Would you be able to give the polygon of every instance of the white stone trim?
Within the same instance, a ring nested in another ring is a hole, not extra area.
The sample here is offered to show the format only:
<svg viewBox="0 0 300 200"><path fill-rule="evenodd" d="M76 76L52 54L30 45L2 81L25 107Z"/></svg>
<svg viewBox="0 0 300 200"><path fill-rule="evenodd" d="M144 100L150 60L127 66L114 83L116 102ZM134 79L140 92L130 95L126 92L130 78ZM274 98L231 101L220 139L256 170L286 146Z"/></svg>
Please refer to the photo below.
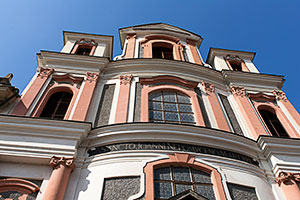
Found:
<svg viewBox="0 0 300 200"><path fill-rule="evenodd" d="M136 88L136 83L139 82L139 77L133 77L131 83L130 87L129 102L128 107L127 122L131 123L132 121L133 123L134 117L134 110L135 104Z"/></svg>
<svg viewBox="0 0 300 200"><path fill-rule="evenodd" d="M221 94L227 97L228 97L228 93L227 93L216 88L215 89L215 93L217 97L217 99L219 103L219 105L220 105L224 116L228 126L231 132L234 132L232 125L226 111L222 102L219 96L219 94Z"/></svg>
<svg viewBox="0 0 300 200"><path fill-rule="evenodd" d="M206 93L205 94L204 89L201 83L199 83L198 86L199 90L200 89L203 101L204 106L206 110L208 117L209 120L212 128L216 128L217 129L218 127L216 121L216 119L213 113L211 104L210 103Z"/></svg>
<svg viewBox="0 0 300 200"><path fill-rule="evenodd" d="M27 116L31 116L32 114L32 113L36 107L41 98L44 94L46 90L52 79L52 75L50 75L47 79L47 80L44 84L39 92L35 98L33 102L29 108L26 114L24 115Z"/></svg>
<svg viewBox="0 0 300 200"><path fill-rule="evenodd" d="M244 118L244 117L241 112L239 107L238 106L236 101L235 100L233 95L231 93L228 97L227 95L228 99L228 100L236 117L239 124L245 137L252 138L252 135L250 129L247 124L245 119Z"/></svg>
<svg viewBox="0 0 300 200"><path fill-rule="evenodd" d="M117 107L118 97L119 99L120 84L120 80L119 79L113 80L107 82L108 85L108 82L111 82L115 84L115 87L113 99L112 103L111 110L109 118L109 120L108 124L114 124L115 120L116 111Z"/></svg>
<svg viewBox="0 0 300 200"><path fill-rule="evenodd" d="M281 101L277 101L278 106L279 106L292 125L295 129L298 134L300 134L300 128L296 121L294 119L290 114L289 112Z"/></svg>
<svg viewBox="0 0 300 200"><path fill-rule="evenodd" d="M256 67L251 60L245 59L243 59L245 63L245 64L249 70L250 72L255 73L260 73Z"/></svg>
<svg viewBox="0 0 300 200"><path fill-rule="evenodd" d="M77 96L75 101L72 107L72 109L69 117L68 120L71 120L72 119L76 109L77 105L82 93L85 86L86 81L86 77L85 77L81 84L80 89Z"/></svg>
<svg viewBox="0 0 300 200"><path fill-rule="evenodd" d="M72 49L73 49L76 42L75 40L68 40L61 51L63 53L71 53Z"/></svg>
<svg viewBox="0 0 300 200"><path fill-rule="evenodd" d="M189 45L184 41L181 41L181 42L185 47L187 56L189 61L187 62L195 63L195 62L192 55Z"/></svg>
<svg viewBox="0 0 300 200"><path fill-rule="evenodd" d="M26 87L21 94L21 96L22 96L27 93L28 90L36 79L37 77L39 72L36 72L35 74L30 81Z"/></svg>

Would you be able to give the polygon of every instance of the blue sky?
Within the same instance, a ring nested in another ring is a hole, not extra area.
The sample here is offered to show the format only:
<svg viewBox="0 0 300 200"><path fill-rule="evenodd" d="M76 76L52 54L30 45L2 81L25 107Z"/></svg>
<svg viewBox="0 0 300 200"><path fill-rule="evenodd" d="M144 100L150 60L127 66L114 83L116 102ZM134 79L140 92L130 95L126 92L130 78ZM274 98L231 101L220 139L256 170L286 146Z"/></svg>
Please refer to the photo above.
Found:
<svg viewBox="0 0 300 200"><path fill-rule="evenodd" d="M4 76L9 73L14 73L12 84L22 91L33 76L37 67L36 54L41 50L60 51L63 46L62 30L109 35L114 35L114 56L121 54L118 28L147 23L162 22L177 26L203 36L204 40L200 48L202 55L205 60L210 47L222 48L257 52L254 62L262 73L284 75L286 79L283 89L294 106L300 112L299 72L300 38L300 0L276 0L269 1L263 0L253 0L249 1L235 0L193 0L177 1L173 0L129 1L98 1L54 0L49 1L39 0L10 0L1 2L0 11L1 30L0 35L1 40L0 51L0 76Z"/></svg>

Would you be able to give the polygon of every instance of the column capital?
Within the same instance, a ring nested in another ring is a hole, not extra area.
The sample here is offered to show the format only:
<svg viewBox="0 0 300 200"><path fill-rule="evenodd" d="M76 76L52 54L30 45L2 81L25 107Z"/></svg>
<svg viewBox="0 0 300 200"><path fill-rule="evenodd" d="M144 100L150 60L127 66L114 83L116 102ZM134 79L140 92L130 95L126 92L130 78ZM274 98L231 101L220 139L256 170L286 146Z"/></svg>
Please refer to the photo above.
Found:
<svg viewBox="0 0 300 200"><path fill-rule="evenodd" d="M120 75L119 80L120 78L120 84L123 85L130 84L131 81L133 77L133 75Z"/></svg>
<svg viewBox="0 0 300 200"><path fill-rule="evenodd" d="M204 89L206 93L210 92L214 92L215 90L215 88L213 84L206 82L202 81L202 83L201 83L204 88Z"/></svg>
<svg viewBox="0 0 300 200"><path fill-rule="evenodd" d="M286 94L282 91L278 90L274 90L273 93L275 95L276 99L280 101L281 100L286 101L287 99Z"/></svg>
<svg viewBox="0 0 300 200"><path fill-rule="evenodd" d="M132 38L136 38L136 34L128 34L126 38L128 40Z"/></svg>
<svg viewBox="0 0 300 200"><path fill-rule="evenodd" d="M230 90L234 96L239 96L244 97L245 95L245 91L243 87L241 87L231 86Z"/></svg>
<svg viewBox="0 0 300 200"><path fill-rule="evenodd" d="M99 78L99 73L97 73L87 72L86 75L86 80L90 82L97 81Z"/></svg>
<svg viewBox="0 0 300 200"><path fill-rule="evenodd" d="M51 68L47 68L41 67L39 71L38 76L40 76L42 78L46 77L46 78L51 75L54 71L55 70Z"/></svg>
<svg viewBox="0 0 300 200"><path fill-rule="evenodd" d="M62 165L66 166L68 168L74 169L75 165L74 162L75 158L73 157L68 158L64 157L62 157L52 156L51 161L50 159L50 163L49 163L52 168L56 168L57 166Z"/></svg>
<svg viewBox="0 0 300 200"><path fill-rule="evenodd" d="M292 181L292 180L296 182L300 182L300 173L283 172L282 172L281 171L276 179L276 182L280 187L281 183L286 183Z"/></svg>

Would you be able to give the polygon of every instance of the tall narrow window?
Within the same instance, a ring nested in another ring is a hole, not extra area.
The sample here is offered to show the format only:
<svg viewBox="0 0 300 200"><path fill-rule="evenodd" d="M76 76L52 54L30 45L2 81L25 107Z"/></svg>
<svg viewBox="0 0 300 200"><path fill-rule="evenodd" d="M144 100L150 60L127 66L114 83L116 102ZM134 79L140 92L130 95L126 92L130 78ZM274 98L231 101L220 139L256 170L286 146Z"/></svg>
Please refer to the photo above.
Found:
<svg viewBox="0 0 300 200"><path fill-rule="evenodd" d="M152 122L159 122L176 123L191 124L195 124L194 115L191 102L189 97L183 94L177 92L171 91L161 91L153 93L149 97L149 121Z"/></svg>
<svg viewBox="0 0 300 200"><path fill-rule="evenodd" d="M53 119L64 119L64 117L66 113L72 98L72 93L66 92L59 92L52 94L44 108L40 116L41 117Z"/></svg>
<svg viewBox="0 0 300 200"><path fill-rule="evenodd" d="M168 44L162 43L153 43L152 52L153 59L154 58L159 58L172 60L174 59L173 56L173 46Z"/></svg>
<svg viewBox="0 0 300 200"><path fill-rule="evenodd" d="M155 169L154 170L154 194L155 200L161 200L168 199L171 197L181 193L187 190L191 190L210 200L215 200L214 192L210 174L193 168L187 167L171 166Z"/></svg>
<svg viewBox="0 0 300 200"><path fill-rule="evenodd" d="M233 71L242 71L242 69L241 62L235 61L229 61L231 67Z"/></svg>
<svg viewBox="0 0 300 200"><path fill-rule="evenodd" d="M286 131L277 117L276 114L267 110L261 109L259 109L259 112L265 123L270 132L273 136L280 137L289 137Z"/></svg>

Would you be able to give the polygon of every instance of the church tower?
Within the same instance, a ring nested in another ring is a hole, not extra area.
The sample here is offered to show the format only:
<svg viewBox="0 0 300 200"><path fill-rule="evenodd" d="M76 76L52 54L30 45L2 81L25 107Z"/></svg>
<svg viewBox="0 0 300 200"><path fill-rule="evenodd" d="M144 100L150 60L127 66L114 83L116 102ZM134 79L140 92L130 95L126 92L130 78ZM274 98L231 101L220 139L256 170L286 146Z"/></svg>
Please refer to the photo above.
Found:
<svg viewBox="0 0 300 200"><path fill-rule="evenodd" d="M283 76L260 73L254 62L255 52L240 51L215 48L211 48L205 61L199 50L203 38L195 33L163 23L154 23L123 28L119 29L122 54L113 58L113 37L101 35L71 32L63 32L64 46L60 52L42 51L37 54L38 64L37 71L28 85L19 97L17 89L10 85L11 76L0 78L0 87L0 125L1 129L0 166L0 199L53 200L84 200L88 199L107 200L182 200L186 199L215 200L259 200L293 200L300 199L300 139L300 116L281 89L284 83Z"/></svg>

